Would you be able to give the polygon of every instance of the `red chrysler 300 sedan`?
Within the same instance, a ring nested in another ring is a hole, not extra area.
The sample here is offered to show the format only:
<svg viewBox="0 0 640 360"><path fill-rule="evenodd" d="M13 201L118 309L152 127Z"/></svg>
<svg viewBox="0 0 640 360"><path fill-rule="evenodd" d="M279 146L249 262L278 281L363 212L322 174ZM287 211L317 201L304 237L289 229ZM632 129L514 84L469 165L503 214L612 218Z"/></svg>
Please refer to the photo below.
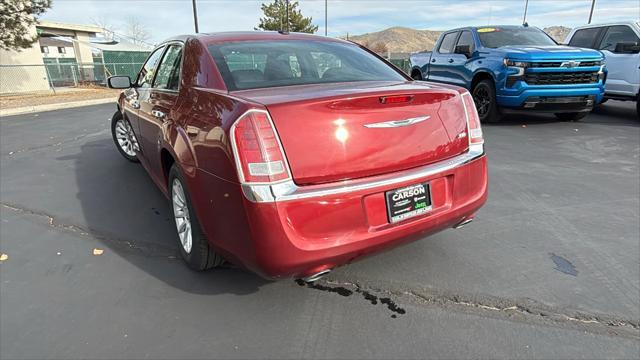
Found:
<svg viewBox="0 0 640 360"><path fill-rule="evenodd" d="M468 224L487 198L487 166L480 124L472 98L464 88L415 81L364 47L345 41L311 35L262 32L187 35L166 41L151 53L135 81L123 76L110 77L109 86L123 89L112 123L113 138L121 154L130 161L140 161L162 192L171 200L181 253L188 266L200 271L221 264L223 257L268 278L294 277L312 281L329 272L332 268L447 228Z"/></svg>

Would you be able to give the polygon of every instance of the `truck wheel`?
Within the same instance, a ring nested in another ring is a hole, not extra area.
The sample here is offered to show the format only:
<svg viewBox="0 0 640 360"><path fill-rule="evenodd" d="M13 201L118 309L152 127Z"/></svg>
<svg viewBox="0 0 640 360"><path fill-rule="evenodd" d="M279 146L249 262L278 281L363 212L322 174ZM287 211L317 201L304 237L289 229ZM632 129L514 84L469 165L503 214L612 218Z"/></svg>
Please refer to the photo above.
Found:
<svg viewBox="0 0 640 360"><path fill-rule="evenodd" d="M588 115L588 112L572 112L568 113L555 113L555 115L559 120L564 121L578 121Z"/></svg>
<svg viewBox="0 0 640 360"><path fill-rule="evenodd" d="M478 82L472 90L472 94L478 113L481 123L495 123L500 121L500 115L497 108L495 92L495 86L491 80L485 79Z"/></svg>

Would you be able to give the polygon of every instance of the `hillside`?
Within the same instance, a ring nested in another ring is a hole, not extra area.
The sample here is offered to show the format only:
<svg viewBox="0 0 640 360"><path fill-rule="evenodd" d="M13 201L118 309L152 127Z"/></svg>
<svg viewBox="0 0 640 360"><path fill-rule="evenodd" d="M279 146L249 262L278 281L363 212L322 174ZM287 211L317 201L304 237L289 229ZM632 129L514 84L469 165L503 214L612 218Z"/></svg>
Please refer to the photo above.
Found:
<svg viewBox="0 0 640 360"><path fill-rule="evenodd" d="M353 36L349 36L349 40L361 43L365 43L371 45L378 43L384 43L391 53L409 53L426 50L432 50L441 32L429 30L419 30L402 27L392 27L385 30ZM571 29L563 26L552 26L543 29L553 38L559 42L563 42Z"/></svg>
<svg viewBox="0 0 640 360"><path fill-rule="evenodd" d="M546 33L550 35L554 40L559 43L563 43L565 39L571 30L571 28L569 28L562 26L552 26L543 29Z"/></svg>
<svg viewBox="0 0 640 360"><path fill-rule="evenodd" d="M384 43L391 53L407 53L432 49L441 31L419 30L401 27L393 27L381 31L355 36L349 36L349 40L360 43L369 43L367 44Z"/></svg>

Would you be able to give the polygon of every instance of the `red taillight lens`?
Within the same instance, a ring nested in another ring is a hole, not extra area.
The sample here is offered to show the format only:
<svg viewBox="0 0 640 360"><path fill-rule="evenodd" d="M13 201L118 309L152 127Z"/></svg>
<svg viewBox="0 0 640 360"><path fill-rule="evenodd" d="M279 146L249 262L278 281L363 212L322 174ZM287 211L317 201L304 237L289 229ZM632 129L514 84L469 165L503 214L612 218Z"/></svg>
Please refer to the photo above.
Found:
<svg viewBox="0 0 640 360"><path fill-rule="evenodd" d="M269 183L289 179L290 177L285 156L268 113L262 110L250 110L238 119L232 128L233 140L232 142L236 158L240 181L244 183Z"/></svg>
<svg viewBox="0 0 640 360"><path fill-rule="evenodd" d="M463 105L464 104L468 127L469 139L470 144L480 144L484 143L483 135L480 121L476 107L472 97L470 93L466 92L462 94Z"/></svg>

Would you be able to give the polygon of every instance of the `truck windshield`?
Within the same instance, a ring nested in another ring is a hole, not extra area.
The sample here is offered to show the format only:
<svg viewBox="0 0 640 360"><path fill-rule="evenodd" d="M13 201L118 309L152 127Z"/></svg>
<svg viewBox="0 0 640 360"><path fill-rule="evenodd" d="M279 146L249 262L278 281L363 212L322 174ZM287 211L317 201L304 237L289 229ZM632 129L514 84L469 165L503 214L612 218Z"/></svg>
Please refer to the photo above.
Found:
<svg viewBox="0 0 640 360"><path fill-rule="evenodd" d="M519 28L509 28L489 27L487 28L478 28L477 31L481 42L484 47L491 48L496 48L504 46L550 46L557 45L557 43L541 30L536 28L527 28L523 27Z"/></svg>
<svg viewBox="0 0 640 360"><path fill-rule="evenodd" d="M210 45L209 49L229 91L282 86L361 81L402 81L407 80L397 71L373 55L355 45L324 41L274 40L268 41L241 41Z"/></svg>

